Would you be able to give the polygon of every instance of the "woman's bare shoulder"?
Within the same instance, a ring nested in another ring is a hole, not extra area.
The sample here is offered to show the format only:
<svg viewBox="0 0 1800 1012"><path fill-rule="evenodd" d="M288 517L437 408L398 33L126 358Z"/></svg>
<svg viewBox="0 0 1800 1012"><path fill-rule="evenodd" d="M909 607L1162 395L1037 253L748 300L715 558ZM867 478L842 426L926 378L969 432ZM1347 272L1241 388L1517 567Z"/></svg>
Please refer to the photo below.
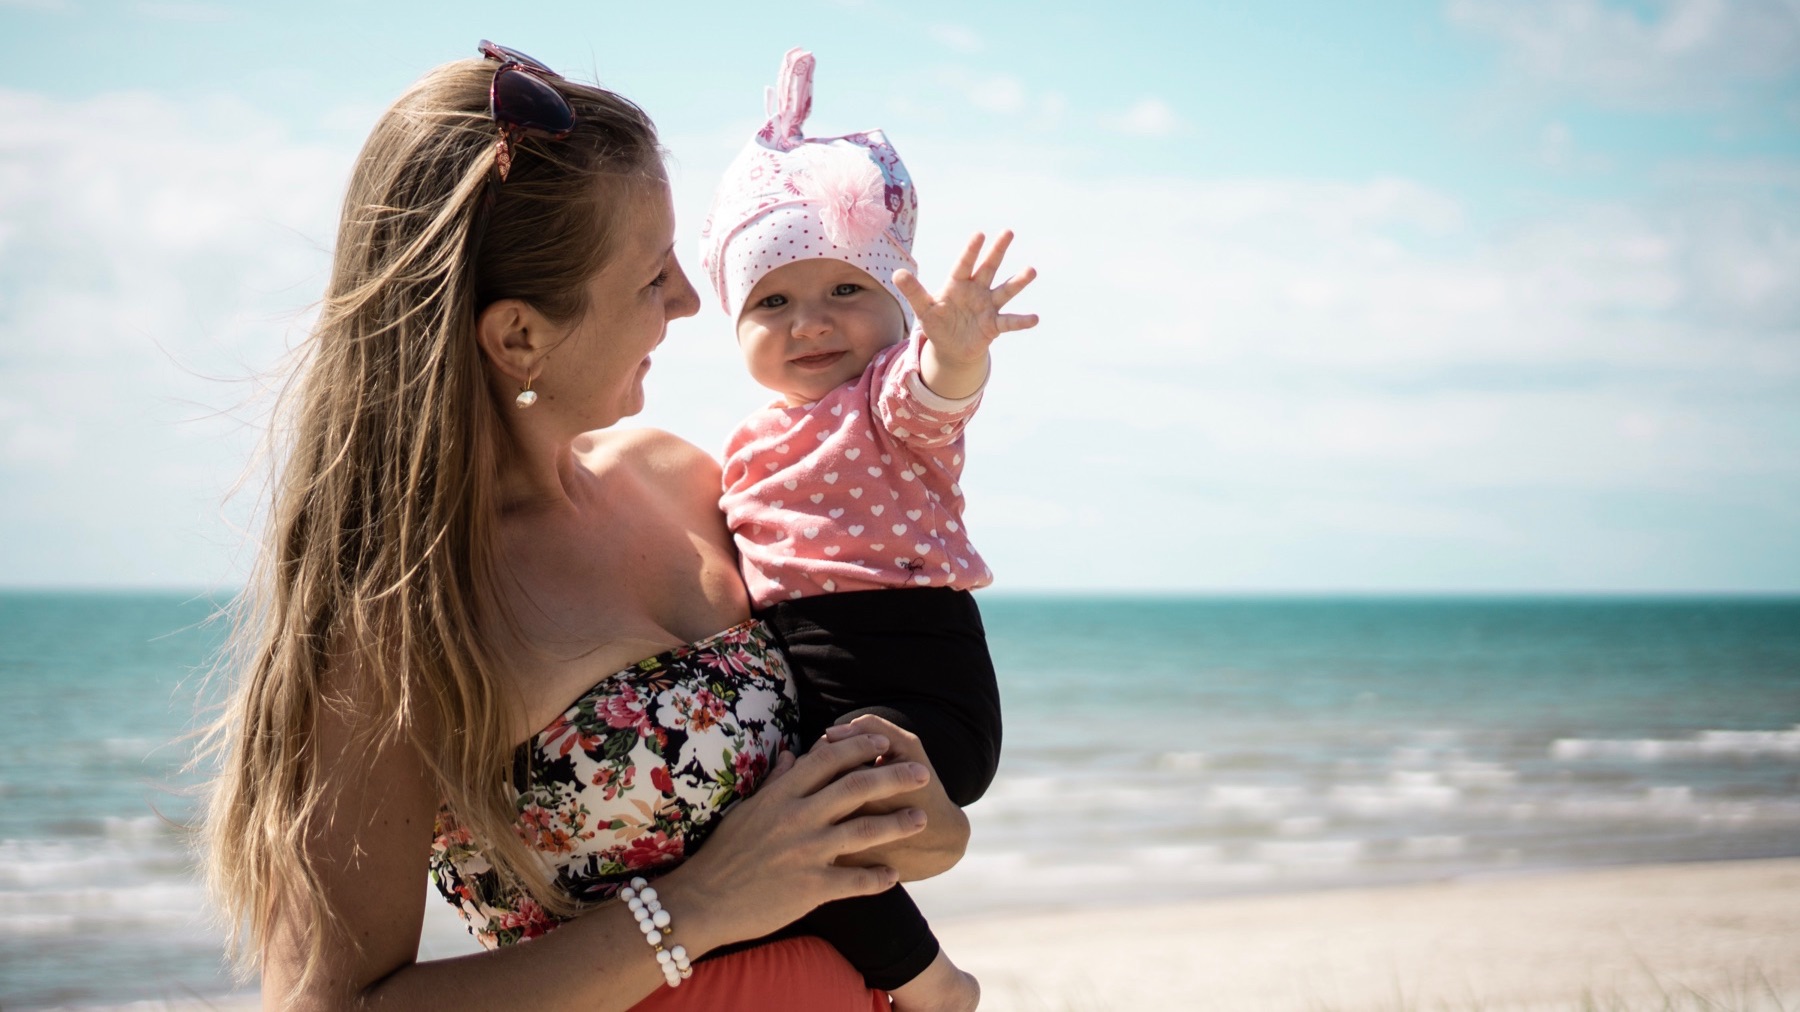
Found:
<svg viewBox="0 0 1800 1012"><path fill-rule="evenodd" d="M698 482L717 488L721 471L719 463L707 452L674 434L653 427L621 430L606 430L587 434L579 448L583 457L596 472L613 467L624 466L665 481L675 479Z"/></svg>

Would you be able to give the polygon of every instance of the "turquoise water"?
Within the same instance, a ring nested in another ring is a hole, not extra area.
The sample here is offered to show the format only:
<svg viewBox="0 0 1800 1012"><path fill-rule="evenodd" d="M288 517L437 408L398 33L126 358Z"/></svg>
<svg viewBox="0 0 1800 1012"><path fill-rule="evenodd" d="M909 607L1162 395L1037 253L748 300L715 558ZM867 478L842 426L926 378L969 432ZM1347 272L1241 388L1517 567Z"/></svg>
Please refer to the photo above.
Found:
<svg viewBox="0 0 1800 1012"><path fill-rule="evenodd" d="M982 596L1006 703L1007 745L1000 777L971 813L976 839L954 872L914 890L934 918L1099 900L1158 899L1336 886L1601 864L1800 855L1800 599L1085 599ZM197 671L219 640L209 602L176 595L57 595L0 593L0 1008L12 1009L211 994L229 989L179 826L194 812L181 771L196 703ZM433 909L426 947L437 955L467 946L443 911Z"/></svg>

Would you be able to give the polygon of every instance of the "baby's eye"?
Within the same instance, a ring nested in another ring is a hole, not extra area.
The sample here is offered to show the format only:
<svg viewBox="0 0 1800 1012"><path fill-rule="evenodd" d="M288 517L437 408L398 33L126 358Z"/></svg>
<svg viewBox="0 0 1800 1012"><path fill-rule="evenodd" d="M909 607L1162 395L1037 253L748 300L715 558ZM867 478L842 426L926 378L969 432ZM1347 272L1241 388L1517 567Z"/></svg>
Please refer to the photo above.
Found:
<svg viewBox="0 0 1800 1012"><path fill-rule="evenodd" d="M765 297L756 304L761 308L774 309L786 304L787 300L786 296L778 294Z"/></svg>
<svg viewBox="0 0 1800 1012"><path fill-rule="evenodd" d="M841 296L853 294L863 288L860 284L847 282L836 285L833 290L833 294Z"/></svg>

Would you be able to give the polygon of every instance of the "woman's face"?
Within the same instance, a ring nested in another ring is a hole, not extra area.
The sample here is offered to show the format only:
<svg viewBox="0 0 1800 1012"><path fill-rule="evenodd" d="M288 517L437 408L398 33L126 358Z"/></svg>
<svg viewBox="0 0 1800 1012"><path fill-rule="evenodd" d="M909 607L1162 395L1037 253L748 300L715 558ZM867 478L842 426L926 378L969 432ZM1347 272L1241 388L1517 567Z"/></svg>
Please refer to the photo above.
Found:
<svg viewBox="0 0 1800 1012"><path fill-rule="evenodd" d="M662 342L669 320L696 314L701 300L674 257L674 215L667 181L655 177L632 185L627 197L629 207L612 258L588 283L588 310L542 360L544 376L553 379L558 401L567 396L579 432L602 428L643 410L643 381L650 366L650 352Z"/></svg>

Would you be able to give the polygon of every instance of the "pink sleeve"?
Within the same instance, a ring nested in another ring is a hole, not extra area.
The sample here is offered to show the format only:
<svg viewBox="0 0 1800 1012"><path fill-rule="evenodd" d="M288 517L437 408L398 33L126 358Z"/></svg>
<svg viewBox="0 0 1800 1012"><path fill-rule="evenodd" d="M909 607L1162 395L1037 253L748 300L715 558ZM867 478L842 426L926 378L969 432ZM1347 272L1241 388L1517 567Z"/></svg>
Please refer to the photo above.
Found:
<svg viewBox="0 0 1800 1012"><path fill-rule="evenodd" d="M884 371L873 396L873 410L885 429L897 440L911 447L922 449L940 448L957 440L978 407L982 394L980 390L967 397L953 400L939 396L926 386L922 377L920 359L924 341L923 334L916 332L907 342L895 348L883 366Z"/></svg>

